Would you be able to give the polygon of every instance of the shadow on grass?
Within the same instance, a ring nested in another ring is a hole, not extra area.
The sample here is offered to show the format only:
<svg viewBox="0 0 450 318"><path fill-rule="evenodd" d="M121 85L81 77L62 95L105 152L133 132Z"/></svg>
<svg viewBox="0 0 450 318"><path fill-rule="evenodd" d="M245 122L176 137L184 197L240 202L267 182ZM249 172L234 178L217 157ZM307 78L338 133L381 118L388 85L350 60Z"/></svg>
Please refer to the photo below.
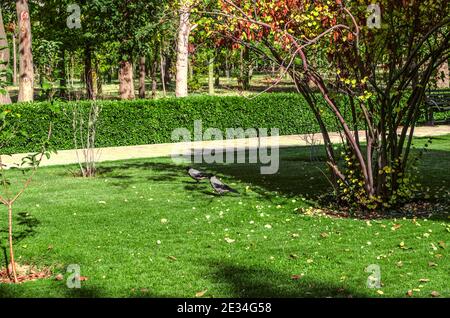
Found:
<svg viewBox="0 0 450 318"><path fill-rule="evenodd" d="M279 272L256 266L246 267L230 263L224 263L223 260L209 264L215 269L212 277L217 283L225 285L229 289L230 297L243 298L312 298L335 297L346 298L350 297L359 298L369 297L369 295L360 293L345 286L334 283L310 279L305 276L295 280L290 276Z"/></svg>
<svg viewBox="0 0 450 318"><path fill-rule="evenodd" d="M271 202L278 196L291 197L304 197L308 199L317 200L321 195L332 192L332 187L329 181L329 172L324 161L323 150L322 148L315 158L311 158L311 148L307 146L280 149L280 160L279 171L272 175L262 175L260 171L261 164L238 163L210 164L194 164L196 168L216 175L227 183L237 183L237 190L244 196L248 185L251 191L259 195L264 199ZM197 185L190 182L190 178L186 173L185 168L188 164L177 165L168 158L146 160L146 162L137 161L114 163L104 168L102 176L114 180L110 185L126 188L141 178L153 183L180 183L185 185L184 190L196 193L201 196L212 196L213 194L207 180ZM420 173L417 177L422 182L423 186L438 190L444 185L450 185L450 175L445 171L450 164L450 152L441 150L430 150L425 152L420 163ZM443 198L435 200L432 198L424 200L434 203L439 202L449 205L448 199ZM432 137L436 143L442 143L447 140L442 137ZM419 146L429 138L418 138L417 142ZM447 215L443 215L442 219L448 221ZM133 170L149 172L142 174Z"/></svg>
<svg viewBox="0 0 450 318"><path fill-rule="evenodd" d="M41 222L33 216L27 212L19 212L16 217L14 221L14 226L15 226L14 230L13 239L16 243L19 242L28 237L33 237L36 233L36 228ZM8 232L8 228L3 226L0 230L0 234L2 239L7 238ZM1 245L3 248L4 244L3 239Z"/></svg>
<svg viewBox="0 0 450 318"><path fill-rule="evenodd" d="M14 245L26 238L34 236L37 232L36 229L39 225L40 221L33 216L27 212L19 212L16 217L14 221L15 222L13 236ZM0 247L2 250L1 265L0 267L5 266L9 263L7 256L8 242L8 227L0 227Z"/></svg>
<svg viewBox="0 0 450 318"><path fill-rule="evenodd" d="M310 152L308 147L280 149L280 170L274 175L260 175L261 164L251 164L247 163L241 164L195 164L197 168L210 172L224 179L225 182L238 182L250 185L253 191L269 199L274 195L267 195L267 192L276 192L281 195L292 196L310 196L315 197L330 190L331 186L325 176L328 172L322 158L315 160L310 160ZM152 182L180 182L187 183L190 179L186 173L185 168L188 164L178 165L167 159L162 159L167 162L155 162L154 160L146 162L139 161L127 162L122 162L102 169L101 177L110 178L114 180L111 185L126 188L132 184L137 176L132 177L132 173L128 173L127 170L142 170L152 172L152 175L145 175L146 180ZM186 190L194 190L194 187L186 187ZM207 184L206 180L201 184Z"/></svg>
<svg viewBox="0 0 450 318"><path fill-rule="evenodd" d="M36 284L39 282L32 281L21 284L14 285L12 284L0 284L0 298L45 298L49 297L68 298L96 298L107 297L107 295L100 289L96 287L85 287L83 286L79 289L71 289L66 286L64 282L53 282L51 287L47 286L40 289L39 286L32 286L35 288L30 288L30 284ZM51 288L55 289L50 291Z"/></svg>

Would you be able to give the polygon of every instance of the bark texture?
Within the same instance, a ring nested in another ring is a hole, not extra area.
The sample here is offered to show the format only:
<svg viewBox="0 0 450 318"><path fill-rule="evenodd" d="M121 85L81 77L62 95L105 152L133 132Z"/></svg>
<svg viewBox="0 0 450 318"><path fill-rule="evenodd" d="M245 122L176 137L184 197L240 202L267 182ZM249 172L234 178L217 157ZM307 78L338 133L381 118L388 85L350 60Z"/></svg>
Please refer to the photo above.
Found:
<svg viewBox="0 0 450 318"><path fill-rule="evenodd" d="M188 85L189 43L189 37L191 25L189 20L190 16L190 12L191 8L188 0L183 0L179 12L179 26L177 46L176 78L176 97L184 97L188 95Z"/></svg>
<svg viewBox="0 0 450 318"><path fill-rule="evenodd" d="M28 0L16 0L16 9L18 18L19 36L19 91L18 102L26 102L33 101L34 97L34 71L33 66L32 43L32 38L30 17L28 5Z"/></svg>
<svg viewBox="0 0 450 318"><path fill-rule="evenodd" d="M139 98L140 98L144 99L146 96L146 86L145 82L146 76L146 58L142 56L139 60L139 69L140 73L139 82Z"/></svg>
<svg viewBox="0 0 450 318"><path fill-rule="evenodd" d="M121 99L124 100L130 100L135 98L134 88L133 73L133 67L132 62L128 61L121 61L119 65L119 94Z"/></svg>

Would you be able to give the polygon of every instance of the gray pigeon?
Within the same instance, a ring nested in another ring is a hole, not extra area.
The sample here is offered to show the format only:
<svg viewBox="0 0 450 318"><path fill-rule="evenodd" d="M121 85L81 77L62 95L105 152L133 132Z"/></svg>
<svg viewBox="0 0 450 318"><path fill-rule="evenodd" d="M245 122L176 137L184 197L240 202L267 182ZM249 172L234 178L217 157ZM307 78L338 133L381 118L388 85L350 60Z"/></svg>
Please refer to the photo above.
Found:
<svg viewBox="0 0 450 318"><path fill-rule="evenodd" d="M238 192L222 182L216 176L212 176L211 178L210 176L210 183L212 187L215 191L216 192L221 195L229 192L238 193Z"/></svg>
<svg viewBox="0 0 450 318"><path fill-rule="evenodd" d="M190 167L189 168L188 166L187 171L190 177L198 182L205 179L209 178L211 175L200 171Z"/></svg>

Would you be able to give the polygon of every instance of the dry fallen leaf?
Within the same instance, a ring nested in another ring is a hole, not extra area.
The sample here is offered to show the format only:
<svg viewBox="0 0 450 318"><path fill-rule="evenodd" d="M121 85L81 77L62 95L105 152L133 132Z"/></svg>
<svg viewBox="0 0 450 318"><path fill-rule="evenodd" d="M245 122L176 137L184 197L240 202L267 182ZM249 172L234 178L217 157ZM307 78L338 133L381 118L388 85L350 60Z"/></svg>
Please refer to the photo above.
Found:
<svg viewBox="0 0 450 318"><path fill-rule="evenodd" d="M302 278L303 275L293 275L292 274L291 279L296 280L297 280L301 278Z"/></svg>
<svg viewBox="0 0 450 318"><path fill-rule="evenodd" d="M60 281L64 279L64 276L61 274L57 274L59 275L55 276L55 280Z"/></svg>
<svg viewBox="0 0 450 318"><path fill-rule="evenodd" d="M423 278L419 279L419 282L424 283L425 282L429 282L430 280L426 278Z"/></svg>
<svg viewBox="0 0 450 318"><path fill-rule="evenodd" d="M197 292L195 295L195 297L203 297L208 290L206 289L207 290Z"/></svg>
<svg viewBox="0 0 450 318"><path fill-rule="evenodd" d="M80 276L79 280L82 281L87 281L88 279L88 277L82 276Z"/></svg>
<svg viewBox="0 0 450 318"><path fill-rule="evenodd" d="M379 290L377 290L377 292L379 295L383 295L385 293L383 291Z"/></svg>
<svg viewBox="0 0 450 318"><path fill-rule="evenodd" d="M431 294L432 297L439 297L440 296L439 292L435 291L432 291Z"/></svg>
<svg viewBox="0 0 450 318"><path fill-rule="evenodd" d="M230 244L235 242L235 240L230 238L226 237L224 240L228 243Z"/></svg>
<svg viewBox="0 0 450 318"><path fill-rule="evenodd" d="M413 291L412 290L408 290L406 294L407 296L412 297L413 295Z"/></svg>

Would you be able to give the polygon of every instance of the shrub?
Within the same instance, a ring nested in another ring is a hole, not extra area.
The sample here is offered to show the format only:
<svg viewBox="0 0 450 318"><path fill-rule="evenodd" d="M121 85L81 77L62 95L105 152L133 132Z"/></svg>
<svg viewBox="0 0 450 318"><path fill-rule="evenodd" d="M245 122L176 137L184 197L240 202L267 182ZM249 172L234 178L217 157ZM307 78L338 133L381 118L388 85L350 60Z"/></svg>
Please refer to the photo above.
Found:
<svg viewBox="0 0 450 318"><path fill-rule="evenodd" d="M98 101L102 110L97 128L96 147L103 147L123 146L171 142L171 134L174 129L184 127L193 132L194 120L202 120L204 129L211 127L223 130L227 128L279 128L282 135L298 134L318 132L319 128L313 114L300 94L278 94L264 94L254 99L232 96L223 97L213 96L194 96L180 99L172 98L153 100L115 101ZM72 121L73 117L72 113L76 102L60 103L60 111L55 118L52 114L50 102L28 104L15 104L1 107L20 114L18 126L28 134L17 136L12 144L4 145L1 151L2 154L38 151L39 145L47 133L46 128L52 115L53 126L52 145L58 150L74 149ZM324 114L326 123L330 126L330 130L336 130L336 123L331 115ZM90 109L90 101L77 102L79 107Z"/></svg>

